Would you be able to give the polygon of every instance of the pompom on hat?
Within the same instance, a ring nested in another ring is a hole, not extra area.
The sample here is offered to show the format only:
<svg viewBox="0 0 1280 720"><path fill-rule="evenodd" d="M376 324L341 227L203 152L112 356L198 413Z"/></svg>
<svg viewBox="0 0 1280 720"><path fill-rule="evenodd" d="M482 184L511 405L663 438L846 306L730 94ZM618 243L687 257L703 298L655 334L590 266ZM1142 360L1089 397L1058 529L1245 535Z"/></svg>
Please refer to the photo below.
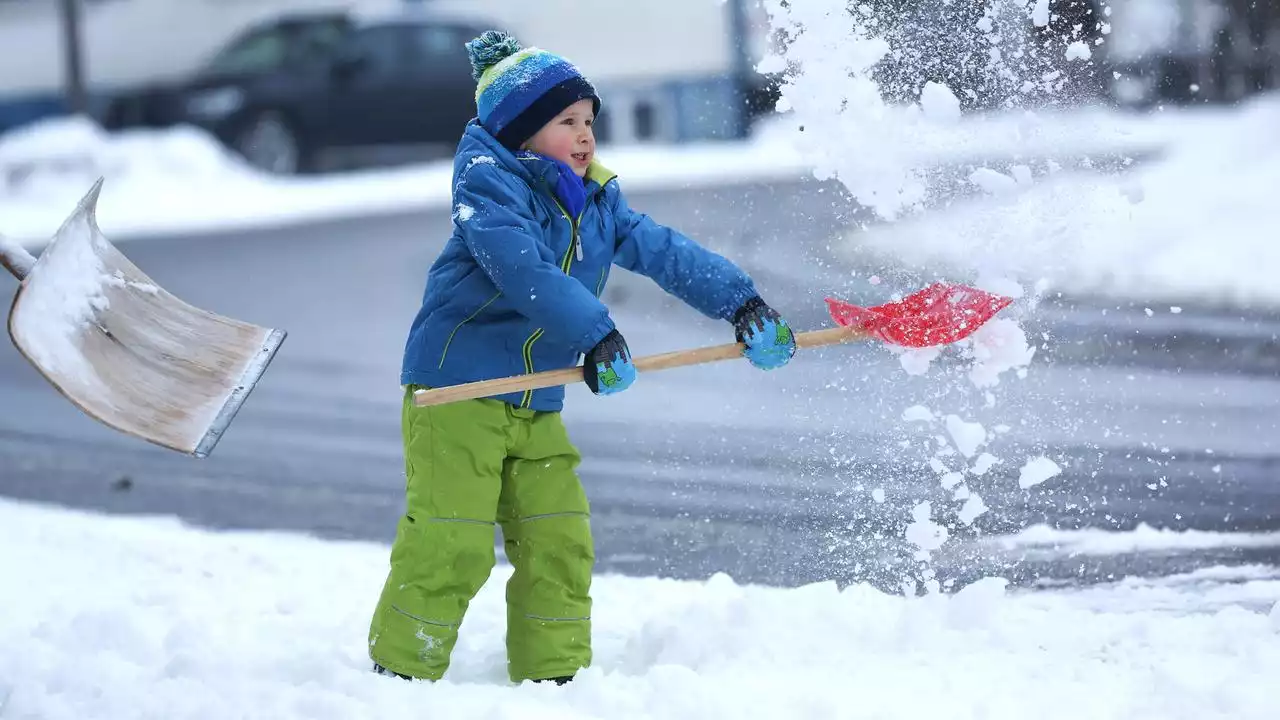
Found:
<svg viewBox="0 0 1280 720"><path fill-rule="evenodd" d="M489 30L467 43L466 47L477 84L476 99L479 120L482 126L508 149L516 150L547 123L567 107L582 99L592 99L595 114L599 114L601 102L596 90L571 62L557 55L534 47L523 48L515 38L503 31Z"/></svg>

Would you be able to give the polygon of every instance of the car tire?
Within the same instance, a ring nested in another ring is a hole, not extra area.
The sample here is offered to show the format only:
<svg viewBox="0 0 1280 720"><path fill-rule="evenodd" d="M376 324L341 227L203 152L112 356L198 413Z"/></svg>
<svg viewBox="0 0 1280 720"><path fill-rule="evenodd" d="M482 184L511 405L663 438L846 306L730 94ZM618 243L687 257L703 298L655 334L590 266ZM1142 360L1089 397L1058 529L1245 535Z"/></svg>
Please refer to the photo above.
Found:
<svg viewBox="0 0 1280 720"><path fill-rule="evenodd" d="M270 111L251 116L236 135L233 147L250 165L264 172L279 175L292 175L306 170L306 152L302 141L291 122L280 113Z"/></svg>

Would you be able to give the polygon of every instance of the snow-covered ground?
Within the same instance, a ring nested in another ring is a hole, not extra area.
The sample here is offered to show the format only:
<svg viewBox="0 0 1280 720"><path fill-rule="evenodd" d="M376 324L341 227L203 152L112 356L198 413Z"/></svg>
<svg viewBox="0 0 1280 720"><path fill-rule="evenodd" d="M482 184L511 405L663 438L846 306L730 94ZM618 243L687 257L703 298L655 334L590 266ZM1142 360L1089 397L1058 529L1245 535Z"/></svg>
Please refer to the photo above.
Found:
<svg viewBox="0 0 1280 720"><path fill-rule="evenodd" d="M407 683L369 673L365 650L368 617L384 577L388 548L377 544L329 542L287 534L205 532L165 519L105 517L0 500L0 578L0 716L6 720L78 718L376 718L416 716L510 718L917 718L940 713L956 718L1124 718L1270 720L1280 713L1274 681L1280 669L1280 581L1274 573L1250 567L1073 591L1011 592L1000 578L986 578L954 594L905 599L865 587L822 584L790 589L742 586L721 575L704 582L601 576L594 582L595 663L569 686L510 685L504 673L502 585L510 569L500 565L471 608L449 674L441 684ZM1203 594L1202 579L1216 580L1211 599ZM1238 584L1222 585L1223 572Z"/></svg>

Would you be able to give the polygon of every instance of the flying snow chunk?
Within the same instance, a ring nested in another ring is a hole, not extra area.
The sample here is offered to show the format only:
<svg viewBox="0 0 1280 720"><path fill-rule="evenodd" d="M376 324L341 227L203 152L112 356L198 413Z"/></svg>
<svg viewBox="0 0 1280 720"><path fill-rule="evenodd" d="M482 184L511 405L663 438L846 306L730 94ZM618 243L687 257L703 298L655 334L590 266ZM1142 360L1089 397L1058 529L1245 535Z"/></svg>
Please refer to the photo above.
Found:
<svg viewBox="0 0 1280 720"><path fill-rule="evenodd" d="M1066 48L1066 59L1082 61L1089 60L1091 56L1091 51L1086 43L1082 41L1074 41Z"/></svg>
<svg viewBox="0 0 1280 720"><path fill-rule="evenodd" d="M920 105L926 117L930 120L938 122L953 122L961 118L961 110L959 101L948 86L932 81L925 83L921 94Z"/></svg>
<svg viewBox="0 0 1280 720"><path fill-rule="evenodd" d="M1061 468L1052 460L1044 456L1039 456L1029 460L1021 469L1018 484L1023 490L1039 484L1061 473Z"/></svg>
<svg viewBox="0 0 1280 720"><path fill-rule="evenodd" d="M980 496L974 492L968 498L958 514L958 518L967 525L972 525L976 518L988 510Z"/></svg>
<svg viewBox="0 0 1280 720"><path fill-rule="evenodd" d="M974 361L969 373L970 380L977 387L991 387L999 384L1001 374L1010 370L1023 372L1034 356L1035 348L1029 344L1025 332L1017 322L1010 318L996 318L983 325L969 338L970 348Z"/></svg>
<svg viewBox="0 0 1280 720"><path fill-rule="evenodd" d="M990 470L993 466L1002 462L1000 459L989 453L984 452L975 460L974 464L970 470L973 474L979 476L983 475Z"/></svg>
<svg viewBox="0 0 1280 720"><path fill-rule="evenodd" d="M986 431L982 424L977 422L968 422L953 414L945 417L946 428L957 449L967 458L972 458L979 448L986 440Z"/></svg>
<svg viewBox="0 0 1280 720"><path fill-rule="evenodd" d="M915 506L912 510L913 521L906 529L904 538L924 552L936 550L944 545L949 536L947 529L933 522L931 518L931 505L930 501L924 501Z"/></svg>
<svg viewBox="0 0 1280 720"><path fill-rule="evenodd" d="M1131 180L1120 186L1119 191L1131 204L1139 204L1145 200L1145 190L1141 182L1136 180Z"/></svg>
<svg viewBox="0 0 1280 720"><path fill-rule="evenodd" d="M1036 0L1035 4L1032 11L1032 19L1036 27L1047 27L1050 17L1049 0Z"/></svg>
<svg viewBox="0 0 1280 720"><path fill-rule="evenodd" d="M923 405L914 405L903 411L902 418L904 422L920 421L927 422L932 422L934 419L933 412Z"/></svg>
<svg viewBox="0 0 1280 720"><path fill-rule="evenodd" d="M932 363L941 353L941 348L937 347L913 348L903 348L889 347L890 351L898 354L900 363L905 372L910 375L917 376L924 375L929 369Z"/></svg>
<svg viewBox="0 0 1280 720"><path fill-rule="evenodd" d="M968 179L983 190L992 194L1010 191L1017 187L1017 182L1014 178L989 168L984 167L976 170L970 174Z"/></svg>
<svg viewBox="0 0 1280 720"><path fill-rule="evenodd" d="M458 204L455 210L454 217L461 222L467 222L474 216L475 210L471 206L464 204Z"/></svg>

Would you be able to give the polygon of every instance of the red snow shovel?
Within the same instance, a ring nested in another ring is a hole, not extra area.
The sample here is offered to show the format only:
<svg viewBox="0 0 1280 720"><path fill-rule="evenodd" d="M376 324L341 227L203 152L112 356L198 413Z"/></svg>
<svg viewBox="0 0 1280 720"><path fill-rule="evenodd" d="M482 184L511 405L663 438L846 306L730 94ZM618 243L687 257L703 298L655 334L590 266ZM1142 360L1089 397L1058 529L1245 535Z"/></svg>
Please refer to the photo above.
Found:
<svg viewBox="0 0 1280 720"><path fill-rule="evenodd" d="M17 349L61 394L84 413L110 427L168 449L202 458L211 452L274 357L287 334L282 330L262 327L195 308L158 286L102 236L96 221L96 206L102 184L100 178L36 259L20 246L0 238L0 264L22 281L8 319L8 330Z"/></svg>
<svg viewBox="0 0 1280 720"><path fill-rule="evenodd" d="M889 344L909 348L919 348L949 344L968 337L993 316L1011 303L1011 299L966 286L937 283L894 302L866 308L830 298L826 300L829 312L838 327L795 334L798 348L816 347L868 339L877 339ZM583 374L581 366L418 391L415 395L415 406L424 407L581 382ZM634 358L639 373L741 358L745 346L741 342Z"/></svg>

